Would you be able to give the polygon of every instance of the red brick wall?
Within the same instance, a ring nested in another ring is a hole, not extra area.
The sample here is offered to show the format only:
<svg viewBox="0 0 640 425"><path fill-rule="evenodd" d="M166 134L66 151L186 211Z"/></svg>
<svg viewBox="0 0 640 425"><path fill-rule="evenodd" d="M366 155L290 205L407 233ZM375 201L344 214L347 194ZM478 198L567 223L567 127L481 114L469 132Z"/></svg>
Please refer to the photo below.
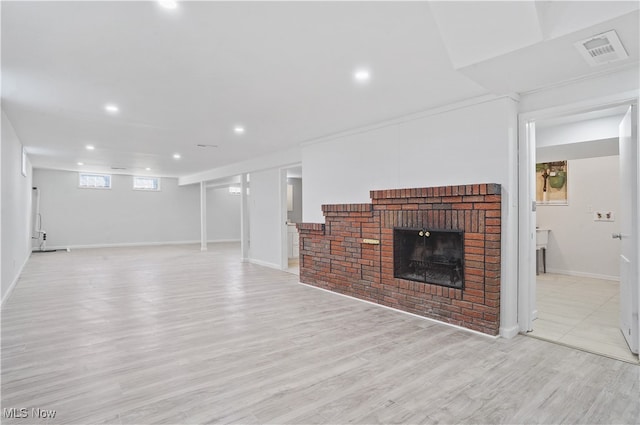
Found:
<svg viewBox="0 0 640 425"><path fill-rule="evenodd" d="M302 223L298 225L300 236L300 281L305 283L427 317L497 336L499 330L500 286L501 189L499 184L477 184L459 186L371 191L372 204L322 205L326 224ZM393 273L393 227L427 228L431 230L452 229L464 231L464 290L394 278ZM369 243L366 239L379 240L379 245Z"/></svg>

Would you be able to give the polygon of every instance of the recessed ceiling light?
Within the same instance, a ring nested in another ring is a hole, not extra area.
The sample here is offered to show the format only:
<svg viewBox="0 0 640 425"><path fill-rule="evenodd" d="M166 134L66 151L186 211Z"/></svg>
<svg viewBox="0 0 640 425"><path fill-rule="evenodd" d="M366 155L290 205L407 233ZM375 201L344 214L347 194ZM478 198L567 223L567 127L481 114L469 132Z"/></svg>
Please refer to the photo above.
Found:
<svg viewBox="0 0 640 425"><path fill-rule="evenodd" d="M145 169L146 171L150 171L153 170L149 167L146 167Z"/></svg>
<svg viewBox="0 0 640 425"><path fill-rule="evenodd" d="M365 83L371 80L371 74L369 70L365 69L359 69L354 72L353 76L356 81L360 83Z"/></svg>
<svg viewBox="0 0 640 425"><path fill-rule="evenodd" d="M77 162L77 165L81 166L85 164L82 162Z"/></svg>
<svg viewBox="0 0 640 425"><path fill-rule="evenodd" d="M177 153L175 153L174 155L173 153L173 158L176 159L180 159L181 157L181 155Z"/></svg>
<svg viewBox="0 0 640 425"><path fill-rule="evenodd" d="M119 112L119 108L117 105L113 104L106 104L104 108L108 113L113 114L117 113Z"/></svg>
<svg viewBox="0 0 640 425"><path fill-rule="evenodd" d="M245 132L245 128L241 126L235 126L234 128L234 132L237 134L244 134Z"/></svg>
<svg viewBox="0 0 640 425"><path fill-rule="evenodd" d="M94 150L95 148L95 146L91 145L86 145L86 149L89 150Z"/></svg>
<svg viewBox="0 0 640 425"><path fill-rule="evenodd" d="M159 0L158 2L160 6L166 9L176 9L177 7L177 1L173 0Z"/></svg>

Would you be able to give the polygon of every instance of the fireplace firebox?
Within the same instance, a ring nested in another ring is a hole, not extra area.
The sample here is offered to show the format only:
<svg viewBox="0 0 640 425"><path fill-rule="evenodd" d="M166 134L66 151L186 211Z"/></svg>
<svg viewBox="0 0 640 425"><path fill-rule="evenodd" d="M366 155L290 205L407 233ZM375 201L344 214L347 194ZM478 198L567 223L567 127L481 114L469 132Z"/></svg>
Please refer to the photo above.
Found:
<svg viewBox="0 0 640 425"><path fill-rule="evenodd" d="M463 232L456 230L432 230L424 228L394 228L393 232L394 236L394 277L404 279L455 288L463 289L464 281Z"/></svg>

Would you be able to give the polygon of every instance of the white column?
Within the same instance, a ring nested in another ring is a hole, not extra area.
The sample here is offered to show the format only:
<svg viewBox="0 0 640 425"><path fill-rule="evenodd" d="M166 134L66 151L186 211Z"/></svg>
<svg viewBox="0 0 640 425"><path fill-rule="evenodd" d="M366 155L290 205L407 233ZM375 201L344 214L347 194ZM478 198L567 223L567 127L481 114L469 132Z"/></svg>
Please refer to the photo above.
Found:
<svg viewBox="0 0 640 425"><path fill-rule="evenodd" d="M206 182L202 181L200 183L200 197L201 229L201 251L207 251L207 225L206 190Z"/></svg>
<svg viewBox="0 0 640 425"><path fill-rule="evenodd" d="M249 257L249 218L248 201L248 197L247 193L248 185L247 173L243 173L241 176L241 257L242 261L248 261Z"/></svg>

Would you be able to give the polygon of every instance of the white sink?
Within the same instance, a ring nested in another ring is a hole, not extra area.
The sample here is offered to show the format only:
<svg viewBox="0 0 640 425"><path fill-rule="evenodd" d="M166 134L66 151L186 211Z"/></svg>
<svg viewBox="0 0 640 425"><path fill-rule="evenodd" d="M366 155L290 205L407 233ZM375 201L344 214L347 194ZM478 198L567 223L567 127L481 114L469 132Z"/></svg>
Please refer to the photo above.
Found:
<svg viewBox="0 0 640 425"><path fill-rule="evenodd" d="M548 235L550 230L546 229L536 229L536 244L537 248L543 247L546 248L548 243Z"/></svg>

